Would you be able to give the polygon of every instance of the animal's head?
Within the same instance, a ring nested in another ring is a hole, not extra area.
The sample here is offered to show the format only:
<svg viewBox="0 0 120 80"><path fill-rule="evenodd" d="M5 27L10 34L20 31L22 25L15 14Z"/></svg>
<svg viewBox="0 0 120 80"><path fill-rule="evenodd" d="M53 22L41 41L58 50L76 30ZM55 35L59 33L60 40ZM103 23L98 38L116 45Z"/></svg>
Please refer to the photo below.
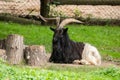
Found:
<svg viewBox="0 0 120 80"><path fill-rule="evenodd" d="M53 38L53 40L55 43L62 40L62 38L63 40L67 32L68 28L66 28L56 29L50 28L54 33Z"/></svg>
<svg viewBox="0 0 120 80"><path fill-rule="evenodd" d="M68 30L68 28L64 28L64 26L70 23L74 22L79 23L84 23L80 21L72 18L70 18L68 19L63 20L59 25L59 21L58 20L58 24L56 29L52 28L50 28L54 33L53 38L53 42L57 42L62 40L63 42L65 38Z"/></svg>

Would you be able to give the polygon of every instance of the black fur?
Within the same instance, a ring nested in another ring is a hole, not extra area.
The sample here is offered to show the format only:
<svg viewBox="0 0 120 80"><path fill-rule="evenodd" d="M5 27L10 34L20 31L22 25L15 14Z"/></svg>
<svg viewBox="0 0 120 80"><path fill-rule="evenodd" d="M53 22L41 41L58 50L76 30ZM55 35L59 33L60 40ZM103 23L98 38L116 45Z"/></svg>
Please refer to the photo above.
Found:
<svg viewBox="0 0 120 80"><path fill-rule="evenodd" d="M53 50L51 56L49 60L50 62L59 63L71 63L75 60L81 60L82 50L83 52L84 47L84 43L80 42L75 42L69 39L68 33L67 32L68 28L56 29L50 28L54 33L52 43L52 48Z"/></svg>

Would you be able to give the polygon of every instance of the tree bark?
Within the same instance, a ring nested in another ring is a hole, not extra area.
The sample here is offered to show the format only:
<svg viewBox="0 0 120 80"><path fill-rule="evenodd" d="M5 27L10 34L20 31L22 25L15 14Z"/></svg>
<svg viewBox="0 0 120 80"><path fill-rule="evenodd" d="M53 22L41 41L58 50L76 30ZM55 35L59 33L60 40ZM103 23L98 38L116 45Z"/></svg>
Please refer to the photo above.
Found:
<svg viewBox="0 0 120 80"><path fill-rule="evenodd" d="M2 49L0 49L0 58L4 60L6 60L7 56L6 55L6 50Z"/></svg>
<svg viewBox="0 0 120 80"><path fill-rule="evenodd" d="M23 36L22 36L15 34L11 34L13 35L9 35L6 40L6 49L7 61L11 64L20 64L22 62L23 58L23 47L24 49L23 42Z"/></svg>
<svg viewBox="0 0 120 80"><path fill-rule="evenodd" d="M0 40L0 49L5 49L6 47L6 43L5 45L6 40L5 39L1 39L3 40Z"/></svg>
<svg viewBox="0 0 120 80"><path fill-rule="evenodd" d="M44 17L48 17L49 12L50 8L49 4L49 0L40 0L41 4L40 7L41 5L40 10L40 15L42 15Z"/></svg>
<svg viewBox="0 0 120 80"><path fill-rule="evenodd" d="M46 64L47 60L47 58L45 48L44 46L32 45L34 46L29 46L25 48L24 53L24 58L27 64L31 66L41 66Z"/></svg>
<svg viewBox="0 0 120 80"><path fill-rule="evenodd" d="M40 5L40 15L44 17L48 17L50 9L49 3L51 2L48 0L40 0L41 4ZM43 21L42 20L41 24L45 24L47 22Z"/></svg>

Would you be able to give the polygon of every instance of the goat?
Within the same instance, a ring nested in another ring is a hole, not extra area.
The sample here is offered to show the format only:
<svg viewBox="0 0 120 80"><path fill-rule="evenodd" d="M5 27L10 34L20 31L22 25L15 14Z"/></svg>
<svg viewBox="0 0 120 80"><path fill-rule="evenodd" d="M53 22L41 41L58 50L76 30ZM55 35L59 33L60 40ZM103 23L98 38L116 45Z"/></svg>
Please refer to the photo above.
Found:
<svg viewBox="0 0 120 80"><path fill-rule="evenodd" d="M52 53L49 59L49 62L60 63L76 63L78 60L80 64L84 64L99 65L101 64L101 57L98 51L95 47L90 45L91 44L80 42L75 42L70 39L68 33L67 34L68 28L63 28L65 25L72 22L82 23L84 23L80 21L75 19L69 18L71 19L66 19L61 22L57 27L56 29L50 27L50 28L54 33L52 43Z"/></svg>

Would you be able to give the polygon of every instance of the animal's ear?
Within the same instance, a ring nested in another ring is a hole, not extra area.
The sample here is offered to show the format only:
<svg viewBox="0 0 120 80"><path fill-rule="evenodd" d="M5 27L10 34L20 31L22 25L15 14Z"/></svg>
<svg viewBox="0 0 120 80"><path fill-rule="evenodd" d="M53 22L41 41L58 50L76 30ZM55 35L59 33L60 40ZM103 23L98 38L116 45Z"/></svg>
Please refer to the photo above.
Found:
<svg viewBox="0 0 120 80"><path fill-rule="evenodd" d="M65 28L64 31L64 33L67 32L68 28Z"/></svg>
<svg viewBox="0 0 120 80"><path fill-rule="evenodd" d="M50 30L55 31L55 29L51 27L50 26Z"/></svg>

